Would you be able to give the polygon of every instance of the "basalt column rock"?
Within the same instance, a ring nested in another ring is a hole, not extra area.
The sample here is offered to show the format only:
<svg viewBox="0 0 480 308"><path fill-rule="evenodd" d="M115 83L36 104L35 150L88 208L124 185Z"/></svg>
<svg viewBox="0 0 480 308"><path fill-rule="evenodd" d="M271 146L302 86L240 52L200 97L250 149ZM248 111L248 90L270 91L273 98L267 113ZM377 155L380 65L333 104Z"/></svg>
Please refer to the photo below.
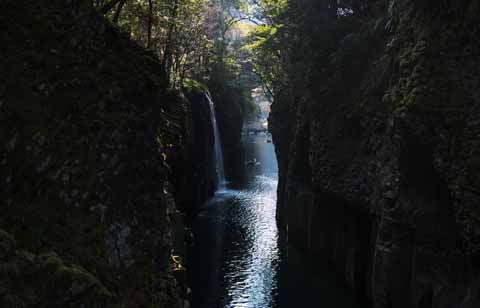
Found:
<svg viewBox="0 0 480 308"><path fill-rule="evenodd" d="M480 105L479 82L480 46L476 37L480 32L479 5L474 1L404 1L373 1L370 25L347 34L339 42L337 50L330 55L330 64L304 84L311 85L308 92L291 89L289 95L273 103L271 124L280 164L279 205L279 222L288 235L289 243L302 247L320 261L325 255L361 299L371 307L387 308L392 307L476 307L480 305L480 222L479 218L480 190L480 149Z"/></svg>
<svg viewBox="0 0 480 308"><path fill-rule="evenodd" d="M244 156L242 143L242 132L245 114L242 109L241 94L238 89L231 88L222 84L216 84L212 82L209 86L213 101L215 106L216 118L218 123L223 153L225 173L227 180L232 177L237 177L244 174Z"/></svg>
<svg viewBox="0 0 480 308"><path fill-rule="evenodd" d="M185 97L184 103L188 116L183 124L184 135L187 136L182 160L176 162L173 174L178 178L187 182L184 183L178 183L177 187L185 187L186 191L181 190L177 196L184 200L179 203L185 204L187 208L186 212L193 214L214 194L217 184L215 163L214 135L210 112L209 102L206 96L207 94L206 90L199 87L192 87L184 90ZM182 173L184 176L177 176Z"/></svg>

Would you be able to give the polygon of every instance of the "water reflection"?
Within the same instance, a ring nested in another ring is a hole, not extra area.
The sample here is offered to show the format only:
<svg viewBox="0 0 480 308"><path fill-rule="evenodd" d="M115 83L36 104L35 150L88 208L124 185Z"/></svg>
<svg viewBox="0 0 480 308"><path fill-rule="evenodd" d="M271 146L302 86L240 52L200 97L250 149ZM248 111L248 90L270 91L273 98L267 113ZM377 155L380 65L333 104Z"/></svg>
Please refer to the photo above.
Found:
<svg viewBox="0 0 480 308"><path fill-rule="evenodd" d="M278 237L275 217L277 174L277 167L272 144L265 142L264 137L258 136L250 136L245 139L247 180L239 183L230 183L235 190L225 190L220 192L206 205L205 210L200 213L195 224L196 248L194 254L195 265L194 282L194 307L200 308L231 307L239 308L256 307L273 307L273 299L277 289L276 276L279 258ZM248 164L255 159L256 164Z"/></svg>
<svg viewBox="0 0 480 308"><path fill-rule="evenodd" d="M258 176L255 181L255 189L239 192L235 197L238 202L230 211L231 217L228 227L236 233L232 239L232 245L233 249L227 252L224 267L224 285L228 287L227 301L225 307L252 307L252 303L261 307L272 307L272 294L276 289L276 281L275 277L279 256L279 252L277 244L277 231L275 221L275 200L276 180L266 176Z"/></svg>
<svg viewBox="0 0 480 308"><path fill-rule="evenodd" d="M300 256L286 247L279 238L275 218L277 175L277 167L273 145L266 140L266 136L255 135L246 137L244 141L245 146L247 179L231 183L227 189L216 194L199 215L194 223L195 245L193 252L193 308L244 308L329 307L353 307L348 301L344 292L323 275L313 275Z"/></svg>

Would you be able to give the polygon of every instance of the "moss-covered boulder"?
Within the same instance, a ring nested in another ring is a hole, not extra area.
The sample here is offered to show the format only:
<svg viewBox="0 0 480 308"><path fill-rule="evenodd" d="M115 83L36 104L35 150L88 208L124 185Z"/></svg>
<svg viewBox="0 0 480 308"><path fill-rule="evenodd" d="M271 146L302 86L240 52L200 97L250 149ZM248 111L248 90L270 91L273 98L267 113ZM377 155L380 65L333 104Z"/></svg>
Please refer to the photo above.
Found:
<svg viewBox="0 0 480 308"><path fill-rule="evenodd" d="M11 249L9 256L3 259L0 265L0 301L1 307L12 308L21 307L103 307L111 305L113 297L112 293L104 287L96 277L82 268L75 265L68 265L56 254L52 252L37 255L24 251ZM6 242L14 243L12 237L5 232L0 230L2 234L2 244Z"/></svg>

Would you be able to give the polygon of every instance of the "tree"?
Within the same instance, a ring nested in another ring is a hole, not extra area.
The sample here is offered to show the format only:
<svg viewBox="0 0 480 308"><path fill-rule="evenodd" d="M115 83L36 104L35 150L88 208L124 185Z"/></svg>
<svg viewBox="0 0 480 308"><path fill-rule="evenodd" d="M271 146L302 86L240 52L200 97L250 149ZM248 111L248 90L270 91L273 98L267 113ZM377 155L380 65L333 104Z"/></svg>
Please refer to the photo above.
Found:
<svg viewBox="0 0 480 308"><path fill-rule="evenodd" d="M261 22L251 9L253 0L92 0L98 11L109 18L137 42L156 54L163 68L160 73L171 87L180 87L184 78L192 78L205 81L211 79L214 74L219 78L229 77L230 81L238 77L239 67L243 65L238 63L237 57L241 39L233 37L239 26L246 22L253 24ZM243 72L242 79L247 80Z"/></svg>

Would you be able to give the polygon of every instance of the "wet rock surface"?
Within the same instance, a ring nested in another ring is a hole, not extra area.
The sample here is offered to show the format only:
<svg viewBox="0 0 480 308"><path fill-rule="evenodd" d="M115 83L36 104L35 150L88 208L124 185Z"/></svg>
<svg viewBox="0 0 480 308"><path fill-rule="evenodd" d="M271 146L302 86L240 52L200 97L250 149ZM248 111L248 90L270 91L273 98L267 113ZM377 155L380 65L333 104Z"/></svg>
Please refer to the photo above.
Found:
<svg viewBox="0 0 480 308"><path fill-rule="evenodd" d="M190 165L185 178L190 178L190 184L191 192L183 195L190 201L184 203L189 207L193 206L196 210L207 200L212 197L218 183L216 183L217 179L215 164L215 152L214 147L215 143L210 111L209 102L206 96L206 89L194 88L189 89L185 89L185 95L189 103L189 107L187 112L190 116L189 119L188 132L190 142L189 147L189 157L184 161L188 164L182 163L178 164L181 166Z"/></svg>
<svg viewBox="0 0 480 308"><path fill-rule="evenodd" d="M244 155L245 155L242 144L242 131L246 114L242 106L243 103L241 98L243 94L237 89L213 82L208 85L215 105L215 110L220 132L220 136L224 158L224 166L227 180L244 173L243 167Z"/></svg>
<svg viewBox="0 0 480 308"><path fill-rule="evenodd" d="M480 77L478 70L480 46L474 36L479 33L478 7L472 1L442 2L427 9L410 1L390 1L371 27L346 37L331 58L331 62L325 73L330 81L319 80L323 90L311 87L301 92L291 88L273 104L270 125L276 147L280 170L277 218L290 242L305 249L313 256L326 256L347 282L368 305L375 307L474 307L480 305L479 280L480 239L478 214L480 199L478 152L480 129L477 119L480 115L480 98L477 87Z"/></svg>

